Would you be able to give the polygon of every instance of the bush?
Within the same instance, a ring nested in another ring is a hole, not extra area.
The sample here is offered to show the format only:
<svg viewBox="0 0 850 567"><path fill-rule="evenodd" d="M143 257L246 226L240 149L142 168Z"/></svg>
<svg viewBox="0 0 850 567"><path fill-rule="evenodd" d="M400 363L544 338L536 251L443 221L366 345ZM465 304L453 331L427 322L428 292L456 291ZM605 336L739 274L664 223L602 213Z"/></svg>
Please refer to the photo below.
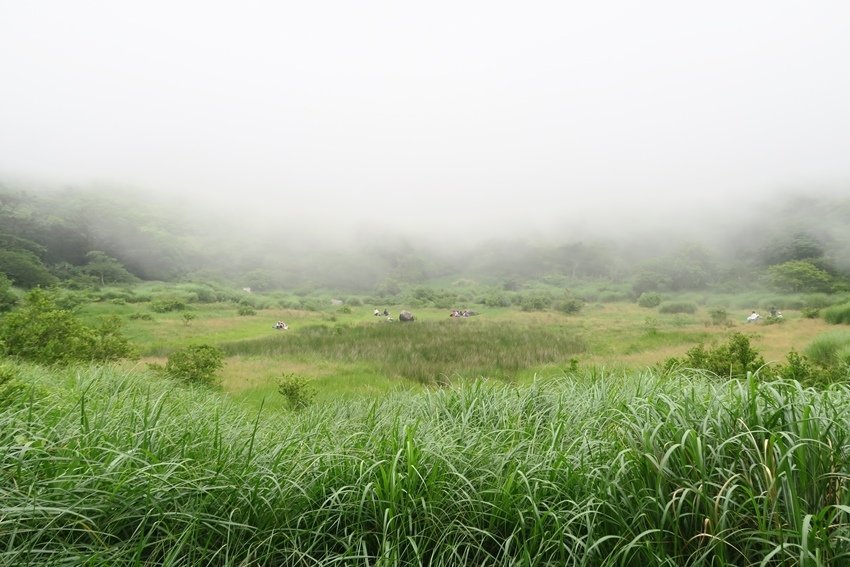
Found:
<svg viewBox="0 0 850 567"><path fill-rule="evenodd" d="M505 294L501 293L494 293L487 296L479 302L483 304L492 307L507 307L511 305L511 301L509 297Z"/></svg>
<svg viewBox="0 0 850 567"><path fill-rule="evenodd" d="M116 317L104 319L96 328L87 327L74 316L71 311L58 308L51 294L36 288L26 296L23 307L7 316L0 332L0 343L5 354L43 364L95 361L107 361L133 357L135 353L126 339L120 333L121 321Z"/></svg>
<svg viewBox="0 0 850 567"><path fill-rule="evenodd" d="M850 303L846 303L829 307L823 310L823 318L827 323L834 324L850 324Z"/></svg>
<svg viewBox="0 0 850 567"><path fill-rule="evenodd" d="M150 307L154 312L163 313L175 311L182 311L186 309L186 303L183 299L174 297L161 297L151 302Z"/></svg>
<svg viewBox="0 0 850 567"><path fill-rule="evenodd" d="M283 375L282 380L278 386L278 390L285 398L289 409L295 411L299 411L311 405L316 394L316 390L310 385L308 380L303 377L291 373Z"/></svg>
<svg viewBox="0 0 850 567"><path fill-rule="evenodd" d="M813 307L806 307L801 310L803 317L810 319L817 319L820 315L820 309Z"/></svg>
<svg viewBox="0 0 850 567"><path fill-rule="evenodd" d="M90 359L98 361L113 361L125 358L133 359L139 357L134 348L130 345L129 340L121 333L122 321L116 316L112 316L101 319L100 323L93 330L93 341L91 347Z"/></svg>
<svg viewBox="0 0 850 567"><path fill-rule="evenodd" d="M256 315L256 311L253 307L246 305L240 305L237 310L237 314L240 316L252 316Z"/></svg>
<svg viewBox="0 0 850 567"><path fill-rule="evenodd" d="M208 385L214 385L218 383L216 372L223 367L224 354L219 348L209 345L194 345L175 351L169 356L164 369L165 373L172 377L192 383L198 383Z"/></svg>
<svg viewBox="0 0 850 567"><path fill-rule="evenodd" d="M701 343L687 351L684 359L670 358L663 364L664 368L669 370L679 367L683 367L708 371L718 376L745 376L749 372L760 371L762 375L769 374L769 370L765 365L764 359L750 344L749 338L740 333L732 333L725 344L718 345L708 349Z"/></svg>
<svg viewBox="0 0 850 567"><path fill-rule="evenodd" d="M148 321L153 320L153 317L148 313L133 313L128 316L129 319L136 320L146 320Z"/></svg>
<svg viewBox="0 0 850 567"><path fill-rule="evenodd" d="M568 296L557 304L556 308L560 311L567 314L576 314L582 310L584 303L580 298L568 295Z"/></svg>
<svg viewBox="0 0 850 567"><path fill-rule="evenodd" d="M652 292L645 292L640 295L637 301L638 305L645 308L651 308L658 307L661 303L662 299L660 294Z"/></svg>
<svg viewBox="0 0 850 567"><path fill-rule="evenodd" d="M667 314L674 314L681 313L692 314L696 312L697 308L695 304L687 302L669 302L660 305L658 309L660 313Z"/></svg>
<svg viewBox="0 0 850 567"><path fill-rule="evenodd" d="M523 295L520 298L519 305L523 311L542 311L552 307L553 299L551 293L543 291L544 292L536 292Z"/></svg>

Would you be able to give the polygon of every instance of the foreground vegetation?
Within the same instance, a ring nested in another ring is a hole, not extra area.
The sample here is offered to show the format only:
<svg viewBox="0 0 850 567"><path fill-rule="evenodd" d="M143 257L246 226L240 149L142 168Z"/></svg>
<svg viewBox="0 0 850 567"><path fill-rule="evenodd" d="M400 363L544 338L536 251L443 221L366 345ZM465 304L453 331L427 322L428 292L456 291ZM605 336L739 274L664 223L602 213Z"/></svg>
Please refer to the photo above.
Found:
<svg viewBox="0 0 850 567"><path fill-rule="evenodd" d="M809 390L792 381L722 380L697 373L612 375L599 372L557 376L520 388L482 379L422 393L399 392L384 399L313 406L310 411L253 414L206 388L183 386L157 375L96 366L53 371L5 362L0 415L0 564L339 565L840 565L850 561L850 445L850 388L841 385Z"/></svg>

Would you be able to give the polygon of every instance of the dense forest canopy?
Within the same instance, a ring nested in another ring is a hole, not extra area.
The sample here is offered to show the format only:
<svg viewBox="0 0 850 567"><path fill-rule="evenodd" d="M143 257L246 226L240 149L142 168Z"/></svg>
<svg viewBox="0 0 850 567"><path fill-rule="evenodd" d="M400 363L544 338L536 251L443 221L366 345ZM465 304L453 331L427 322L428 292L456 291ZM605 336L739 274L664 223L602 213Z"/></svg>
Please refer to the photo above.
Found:
<svg viewBox="0 0 850 567"><path fill-rule="evenodd" d="M831 196L790 196L764 204L757 217L720 225L716 221L693 219L697 228L684 235L661 221L655 231L630 232L630 226L614 226L579 239L553 236L533 239L516 235L445 245L405 236L363 231L345 240L319 240L285 225L254 225L196 205L190 209L162 198L155 200L130 191L112 191L105 188L67 188L60 190L26 190L0 184L0 271L17 287L47 286L62 281L77 285L100 285L141 280L184 281L214 280L257 289L291 289L306 286L356 292L380 292L404 284L414 285L465 278L512 287L536 280L561 285L580 280L606 280L629 283L634 294L655 291L685 291L719 286L727 290L759 283L783 291L833 291L846 289L850 270L850 198Z"/></svg>

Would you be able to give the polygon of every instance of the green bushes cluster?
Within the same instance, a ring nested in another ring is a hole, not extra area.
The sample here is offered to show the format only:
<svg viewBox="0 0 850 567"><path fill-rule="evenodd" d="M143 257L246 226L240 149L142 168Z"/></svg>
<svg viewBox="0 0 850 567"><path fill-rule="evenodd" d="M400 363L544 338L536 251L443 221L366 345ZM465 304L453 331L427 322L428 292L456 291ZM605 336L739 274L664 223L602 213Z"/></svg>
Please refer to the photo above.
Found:
<svg viewBox="0 0 850 567"><path fill-rule="evenodd" d="M88 327L75 317L71 311L59 308L50 293L36 288L26 296L22 307L6 316L0 334L0 344L4 354L43 364L82 362L89 361L112 361L124 358L133 358L137 353L121 333L121 320L116 317L105 318L95 327Z"/></svg>
<svg viewBox="0 0 850 567"><path fill-rule="evenodd" d="M480 300L480 303L490 307L509 307L512 303L510 296L508 294L500 292L495 292L486 296Z"/></svg>
<svg viewBox="0 0 850 567"><path fill-rule="evenodd" d="M524 311L541 311L549 309L552 306L554 299L551 293L546 291L537 291L539 292L524 293L519 296L519 306Z"/></svg>
<svg viewBox="0 0 850 567"><path fill-rule="evenodd" d="M662 302L662 298L659 293L651 292L643 292L639 297L637 301L638 305L645 308L654 308L659 306Z"/></svg>
<svg viewBox="0 0 850 567"><path fill-rule="evenodd" d="M566 294L564 298L556 303L556 308L560 311L567 314L575 314L580 312L584 305L584 300L570 294Z"/></svg>
<svg viewBox="0 0 850 567"><path fill-rule="evenodd" d="M240 316L253 316L257 314L256 310L252 307L248 305L240 305L237 310L237 314Z"/></svg>
<svg viewBox="0 0 850 567"><path fill-rule="evenodd" d="M187 308L187 304L184 299L176 297L158 297L150 303L150 309L155 312L159 313L163 313L177 311L182 311Z"/></svg>
<svg viewBox="0 0 850 567"><path fill-rule="evenodd" d="M787 354L784 363L768 365L761 354L751 345L749 338L741 333L732 333L725 343L717 344L707 347L702 343L688 350L683 358L669 358L661 366L666 372L683 368L703 370L721 377L743 377L750 373L756 373L763 379L781 378L800 382L806 385L823 385L850 380L850 333L824 335L810 345L802 355L793 350Z"/></svg>
<svg viewBox="0 0 850 567"><path fill-rule="evenodd" d="M688 350L683 358L672 357L666 360L662 365L665 370L677 369L682 367L694 369L705 370L718 376L729 377L739 377L762 370L766 364L764 359L751 345L748 337L740 333L732 333L726 343L707 347L702 343Z"/></svg>

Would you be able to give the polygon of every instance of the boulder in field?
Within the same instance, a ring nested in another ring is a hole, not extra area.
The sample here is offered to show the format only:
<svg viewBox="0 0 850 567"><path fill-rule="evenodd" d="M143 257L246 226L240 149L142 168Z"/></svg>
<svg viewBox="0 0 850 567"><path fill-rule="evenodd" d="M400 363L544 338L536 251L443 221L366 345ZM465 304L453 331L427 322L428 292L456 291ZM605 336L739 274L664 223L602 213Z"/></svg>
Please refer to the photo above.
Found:
<svg viewBox="0 0 850 567"><path fill-rule="evenodd" d="M399 314L399 321L404 322L411 322L415 320L415 319L414 315L410 312L405 310L406 311L401 311Z"/></svg>

